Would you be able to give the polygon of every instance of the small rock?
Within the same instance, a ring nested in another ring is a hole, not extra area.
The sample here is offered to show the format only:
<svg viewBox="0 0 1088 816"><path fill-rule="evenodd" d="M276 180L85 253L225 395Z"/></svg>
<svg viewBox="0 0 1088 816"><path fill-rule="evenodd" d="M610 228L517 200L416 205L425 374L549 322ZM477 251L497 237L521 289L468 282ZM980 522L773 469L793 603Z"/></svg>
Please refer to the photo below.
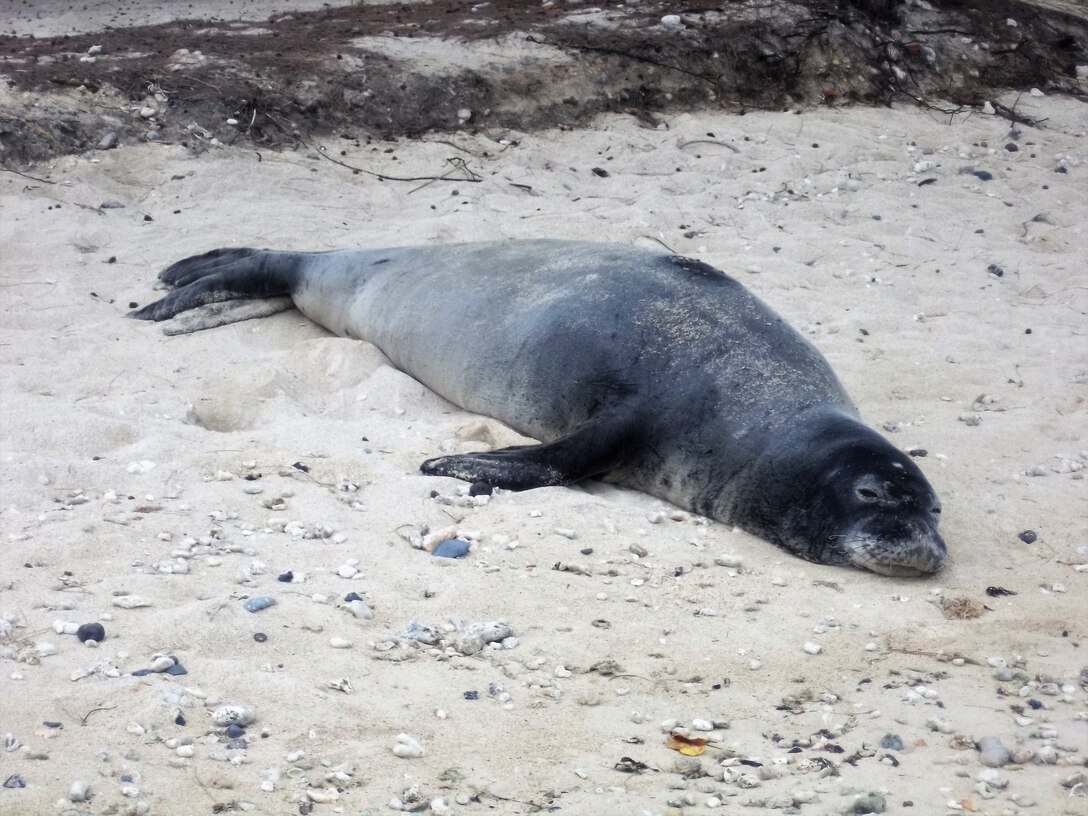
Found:
<svg viewBox="0 0 1088 816"><path fill-rule="evenodd" d="M881 740L880 745L882 749L900 751L904 749L904 744L901 737L899 735L892 733L887 733Z"/></svg>
<svg viewBox="0 0 1088 816"><path fill-rule="evenodd" d="M247 726L256 720L256 711L252 706L233 704L227 704L215 709L212 714L212 719L217 725L224 726L235 724L242 726Z"/></svg>
<svg viewBox="0 0 1088 816"><path fill-rule="evenodd" d="M114 598L112 604L120 608L131 609L152 606L149 600L138 595L123 595Z"/></svg>
<svg viewBox="0 0 1088 816"><path fill-rule="evenodd" d="M115 132L110 132L101 138L96 147L101 150L107 150L116 148L119 142L119 135Z"/></svg>
<svg viewBox="0 0 1088 816"><path fill-rule="evenodd" d="M424 756L424 750L421 744L408 734L402 733L397 736L392 751L397 757L404 758L418 758Z"/></svg>
<svg viewBox="0 0 1088 816"><path fill-rule="evenodd" d="M475 654L482 650L486 644L497 641L502 641L514 635L511 629L504 621L493 621L470 624L463 629L455 644L455 648L464 655L470 655Z"/></svg>
<svg viewBox="0 0 1088 816"><path fill-rule="evenodd" d="M78 780L72 783L69 793L69 800L72 802L82 802L87 800L89 793L89 786L86 781Z"/></svg>
<svg viewBox="0 0 1088 816"><path fill-rule="evenodd" d="M1018 537L1023 543L1030 544L1034 543L1038 538L1037 534L1034 530L1028 529L1018 534Z"/></svg>
<svg viewBox="0 0 1088 816"><path fill-rule="evenodd" d="M90 640L101 642L105 639L106 634L103 626L98 623L89 623L79 626L75 633L80 642L86 642Z"/></svg>
<svg viewBox="0 0 1088 816"><path fill-rule="evenodd" d="M23 778L18 774L12 774L6 778L3 784L3 788L16 789L21 789L26 787L26 784Z"/></svg>
<svg viewBox="0 0 1088 816"><path fill-rule="evenodd" d="M853 802L853 813L858 814L880 814L885 812L886 808L886 801L884 796L876 793L871 793L860 797Z"/></svg>
<svg viewBox="0 0 1088 816"><path fill-rule="evenodd" d="M254 596L249 598L244 602L243 607L249 612L254 613L273 606L276 602L274 598L267 596Z"/></svg>
<svg viewBox="0 0 1088 816"><path fill-rule="evenodd" d="M803 646L803 650L810 655L814 655L818 654L822 652L822 645L812 642L806 642Z"/></svg>
<svg viewBox="0 0 1088 816"><path fill-rule="evenodd" d="M449 558L455 559L464 557L469 552L470 544L462 539L456 538L444 540L435 545L432 551L432 555L436 557Z"/></svg>
<svg viewBox="0 0 1088 816"><path fill-rule="evenodd" d="M993 768L1001 767L1009 762L1010 755L1008 750L997 737L984 737L978 740L977 745L979 752L979 761L985 766Z"/></svg>

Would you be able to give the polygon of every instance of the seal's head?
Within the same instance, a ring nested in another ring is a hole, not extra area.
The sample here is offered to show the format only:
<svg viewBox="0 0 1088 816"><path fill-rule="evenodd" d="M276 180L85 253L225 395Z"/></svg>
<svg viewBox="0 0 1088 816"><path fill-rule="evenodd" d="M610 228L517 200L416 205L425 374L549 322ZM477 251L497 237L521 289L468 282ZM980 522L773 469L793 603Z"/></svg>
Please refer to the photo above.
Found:
<svg viewBox="0 0 1088 816"><path fill-rule="evenodd" d="M760 461L754 525L741 525L804 558L821 563L851 565L889 576L921 576L937 572L945 562L946 547L937 529L942 506L935 492L912 460L854 417L839 414L808 423L804 433L791 432L785 444L774 445L773 453Z"/></svg>

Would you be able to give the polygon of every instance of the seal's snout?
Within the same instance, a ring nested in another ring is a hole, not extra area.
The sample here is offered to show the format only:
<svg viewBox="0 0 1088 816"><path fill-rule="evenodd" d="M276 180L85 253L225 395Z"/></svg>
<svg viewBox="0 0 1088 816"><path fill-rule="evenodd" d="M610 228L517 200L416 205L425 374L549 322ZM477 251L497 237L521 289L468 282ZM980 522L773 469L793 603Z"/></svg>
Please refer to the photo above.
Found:
<svg viewBox="0 0 1088 816"><path fill-rule="evenodd" d="M916 529L910 535L894 539L863 534L846 540L845 546L850 562L855 566L884 575L900 577L920 577L938 572L944 565L946 558L946 548L943 540L935 529Z"/></svg>

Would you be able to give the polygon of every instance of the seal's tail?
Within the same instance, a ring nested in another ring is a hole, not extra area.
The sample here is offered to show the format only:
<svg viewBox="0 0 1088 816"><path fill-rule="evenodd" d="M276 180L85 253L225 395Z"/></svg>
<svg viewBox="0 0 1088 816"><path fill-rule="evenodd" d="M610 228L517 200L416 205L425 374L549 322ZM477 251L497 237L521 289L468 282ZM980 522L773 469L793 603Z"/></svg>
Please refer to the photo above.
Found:
<svg viewBox="0 0 1088 816"><path fill-rule="evenodd" d="M216 250L181 260L161 272L158 279L175 290L162 299L129 313L129 317L144 320L163 321L195 308L229 300L267 298L290 294L297 277L299 254L266 250L232 248Z"/></svg>

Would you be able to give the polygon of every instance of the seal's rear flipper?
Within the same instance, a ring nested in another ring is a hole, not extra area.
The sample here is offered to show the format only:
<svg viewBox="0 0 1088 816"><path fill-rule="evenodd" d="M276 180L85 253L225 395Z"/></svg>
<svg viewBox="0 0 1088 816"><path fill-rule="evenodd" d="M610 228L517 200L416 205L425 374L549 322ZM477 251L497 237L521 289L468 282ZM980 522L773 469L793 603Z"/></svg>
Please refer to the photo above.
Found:
<svg viewBox="0 0 1088 816"><path fill-rule="evenodd" d="M504 489L523 490L539 487L566 485L606 473L622 462L624 452L633 441L636 433L636 424L611 414L603 414L587 422L570 434L547 444L509 447L495 451L445 456L427 460L420 467L425 475L447 476L471 482L481 482Z"/></svg>
<svg viewBox="0 0 1088 816"><path fill-rule="evenodd" d="M274 298L234 301L209 304L179 315L167 322L163 329L164 334L171 336L191 333L234 323L268 316L294 308L293 300L288 296Z"/></svg>
<svg viewBox="0 0 1088 816"><path fill-rule="evenodd" d="M162 272L159 279L169 285L178 287L162 299L130 313L131 318L158 321L170 319L183 312L209 304L241 299L266 298L289 295L298 276L301 254L297 253L244 249L230 249L214 251L179 261Z"/></svg>

